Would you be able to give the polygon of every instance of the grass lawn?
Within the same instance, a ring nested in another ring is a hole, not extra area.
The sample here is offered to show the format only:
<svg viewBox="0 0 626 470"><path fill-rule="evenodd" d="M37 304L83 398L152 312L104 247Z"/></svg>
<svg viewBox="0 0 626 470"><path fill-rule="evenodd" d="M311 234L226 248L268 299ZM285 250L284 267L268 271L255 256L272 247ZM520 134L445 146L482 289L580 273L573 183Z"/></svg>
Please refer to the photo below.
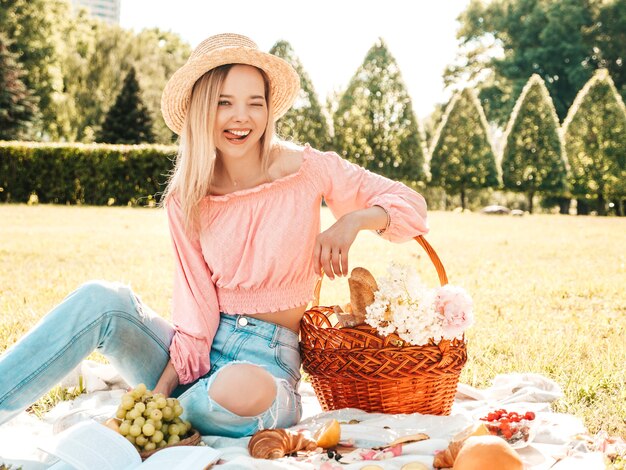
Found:
<svg viewBox="0 0 626 470"><path fill-rule="evenodd" d="M554 404L554 410L579 415L592 433L602 429L626 438L626 219L545 215L519 217L434 212L430 214L431 234L427 237L442 259L451 283L464 286L474 297L477 323L467 334L469 359L460 379L465 383L486 387L498 373L534 372L546 375L560 384L566 397ZM0 352L10 346L50 309L83 282L92 279L116 280L130 284L146 303L168 318L172 272L171 248L164 211L157 209L102 207L0 205ZM435 269L417 243L390 244L369 233L361 233L350 253L351 267L359 265L369 268L375 276L383 276L391 259L416 264L428 284L436 284ZM322 305L348 302L347 281L326 281L322 289ZM324 208L324 227L332 223L332 215Z"/></svg>

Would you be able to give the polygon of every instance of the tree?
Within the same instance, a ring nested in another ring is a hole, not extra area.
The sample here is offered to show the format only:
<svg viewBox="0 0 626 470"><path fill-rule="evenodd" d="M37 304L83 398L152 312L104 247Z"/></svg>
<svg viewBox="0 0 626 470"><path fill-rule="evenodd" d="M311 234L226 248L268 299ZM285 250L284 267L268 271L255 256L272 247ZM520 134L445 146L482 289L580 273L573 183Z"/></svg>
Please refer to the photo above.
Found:
<svg viewBox="0 0 626 470"><path fill-rule="evenodd" d="M277 41L270 50L270 54L273 54L285 60L292 65L299 75L301 87L299 95L294 105L277 123L277 132L280 136L299 143L310 143L314 148L324 149L328 147L330 143L329 127L321 106L310 79L288 41Z"/></svg>
<svg viewBox="0 0 626 470"><path fill-rule="evenodd" d="M504 125L529 75L536 73L545 81L560 119L564 118L576 95L598 66L610 66L620 71L617 87L625 92L626 78L622 69L623 52L626 47L624 32L626 27L625 1L573 0L495 0L488 2L474 0L460 17L461 26L458 35L463 49L456 63L447 69L446 81L451 86L471 80L470 85L481 84L480 99L489 103L485 107L489 120Z"/></svg>
<svg viewBox="0 0 626 470"><path fill-rule="evenodd" d="M25 73L21 79L37 99L39 111L34 124L38 139L57 139L59 135L57 116L59 108L62 104L58 99L63 90L62 86L63 82L60 70L60 50L65 47L64 38L62 32L71 15L69 2L62 0L0 0L0 30L12 41L7 48L16 55Z"/></svg>
<svg viewBox="0 0 626 470"><path fill-rule="evenodd" d="M501 160L503 185L507 189L518 192L523 192L527 195L529 212L533 213L533 196L538 193L551 195L561 195L566 188L566 180L567 172L561 139L558 119L551 99L544 82L539 75L534 74L529 80L518 99L508 124L504 137L505 144Z"/></svg>
<svg viewBox="0 0 626 470"><path fill-rule="evenodd" d="M97 140L103 142L121 144L128 144L151 143L155 141L152 129L152 119L141 98L139 85L136 78L135 70L132 66L125 79L123 87L114 104L108 112Z"/></svg>
<svg viewBox="0 0 626 470"><path fill-rule="evenodd" d="M580 91L563 124L565 149L571 168L571 184L573 194L584 201L596 198L598 213L602 215L606 214L606 198L613 198L621 204L626 194L626 108L606 69L599 69Z"/></svg>
<svg viewBox="0 0 626 470"><path fill-rule="evenodd" d="M425 160L421 134L412 106L410 98L403 82L399 68L381 38L368 52L363 62L351 80L346 90L342 95L333 116L335 136L335 148L345 157L372 171L378 172L390 178L408 181L419 181L425 179Z"/></svg>
<svg viewBox="0 0 626 470"><path fill-rule="evenodd" d="M487 122L479 102L474 93L471 89L465 89L454 97L449 104L435 136L430 160L431 184L443 187L448 194L460 194L462 208L466 209L466 193L468 189L478 189L498 186L498 173L494 153L488 137Z"/></svg>
<svg viewBox="0 0 626 470"><path fill-rule="evenodd" d="M37 110L36 99L21 80L25 73L16 59L16 55L7 48L8 39L0 32L0 140L16 140L28 138Z"/></svg>

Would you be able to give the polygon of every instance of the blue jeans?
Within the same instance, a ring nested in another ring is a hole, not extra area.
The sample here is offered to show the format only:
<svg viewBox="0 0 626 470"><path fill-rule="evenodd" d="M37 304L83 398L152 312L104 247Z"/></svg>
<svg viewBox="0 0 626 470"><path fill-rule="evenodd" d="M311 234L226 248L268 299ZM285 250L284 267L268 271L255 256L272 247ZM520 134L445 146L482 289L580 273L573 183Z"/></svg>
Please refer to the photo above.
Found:
<svg viewBox="0 0 626 470"><path fill-rule="evenodd" d="M129 287L120 284L97 281L86 283L68 296L19 341L0 356L0 424L6 422L41 397L94 350L101 352L132 387L143 382L149 389L154 388L169 359L169 345L174 333L173 326L144 305ZM184 410L183 418L188 420L204 435L221 435L235 437L250 435L262 428L294 426L301 417L301 404L298 392L300 360L298 334L286 328L250 317L221 314L220 324L210 353L212 367L208 374L193 383L180 386L171 394L179 399ZM247 417L237 415L224 408L209 397L208 390L220 369L236 362L256 364L264 368L275 377L278 393L271 407L260 415Z"/></svg>

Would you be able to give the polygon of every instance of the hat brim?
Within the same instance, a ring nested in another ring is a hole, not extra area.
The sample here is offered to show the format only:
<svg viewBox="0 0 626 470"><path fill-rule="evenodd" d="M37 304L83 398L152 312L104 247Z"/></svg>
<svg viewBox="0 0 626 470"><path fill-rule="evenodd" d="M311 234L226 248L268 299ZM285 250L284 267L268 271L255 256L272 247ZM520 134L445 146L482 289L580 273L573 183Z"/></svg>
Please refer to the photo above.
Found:
<svg viewBox="0 0 626 470"><path fill-rule="evenodd" d="M284 115L294 103L300 89L300 79L296 71L288 62L274 55L246 47L227 47L192 59L174 73L164 88L161 100L161 109L166 125L179 136L182 130L189 105L193 86L200 77L210 70L222 65L231 64L244 64L254 66L262 70L268 75L270 85L271 104L275 120Z"/></svg>

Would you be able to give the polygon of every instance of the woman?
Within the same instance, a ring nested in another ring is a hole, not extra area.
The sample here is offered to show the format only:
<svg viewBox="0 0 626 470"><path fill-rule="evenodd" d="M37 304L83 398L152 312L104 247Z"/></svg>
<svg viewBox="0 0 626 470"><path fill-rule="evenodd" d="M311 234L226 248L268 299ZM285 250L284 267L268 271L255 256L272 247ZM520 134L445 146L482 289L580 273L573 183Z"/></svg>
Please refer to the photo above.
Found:
<svg viewBox="0 0 626 470"><path fill-rule="evenodd" d="M132 386L142 382L155 391L178 397L184 410L184 415L203 435L249 436L261 428L293 426L300 418L298 329L322 269L330 278L348 275L348 252L359 230L372 229L391 241L406 241L427 231L425 199L405 186L371 173L340 158L337 154L283 143L274 138L274 122L290 108L299 92L299 79L293 68L283 60L260 51L251 40L241 35L227 34L210 37L196 48L186 64L171 77L162 96L162 111L167 125L181 137L175 168L164 196L175 256L175 275L172 306L172 325L151 311L126 286L101 282L87 283L70 295L0 359L0 423L8 420L48 390L95 348L102 352ZM338 221L320 234L320 205L323 197Z"/></svg>

